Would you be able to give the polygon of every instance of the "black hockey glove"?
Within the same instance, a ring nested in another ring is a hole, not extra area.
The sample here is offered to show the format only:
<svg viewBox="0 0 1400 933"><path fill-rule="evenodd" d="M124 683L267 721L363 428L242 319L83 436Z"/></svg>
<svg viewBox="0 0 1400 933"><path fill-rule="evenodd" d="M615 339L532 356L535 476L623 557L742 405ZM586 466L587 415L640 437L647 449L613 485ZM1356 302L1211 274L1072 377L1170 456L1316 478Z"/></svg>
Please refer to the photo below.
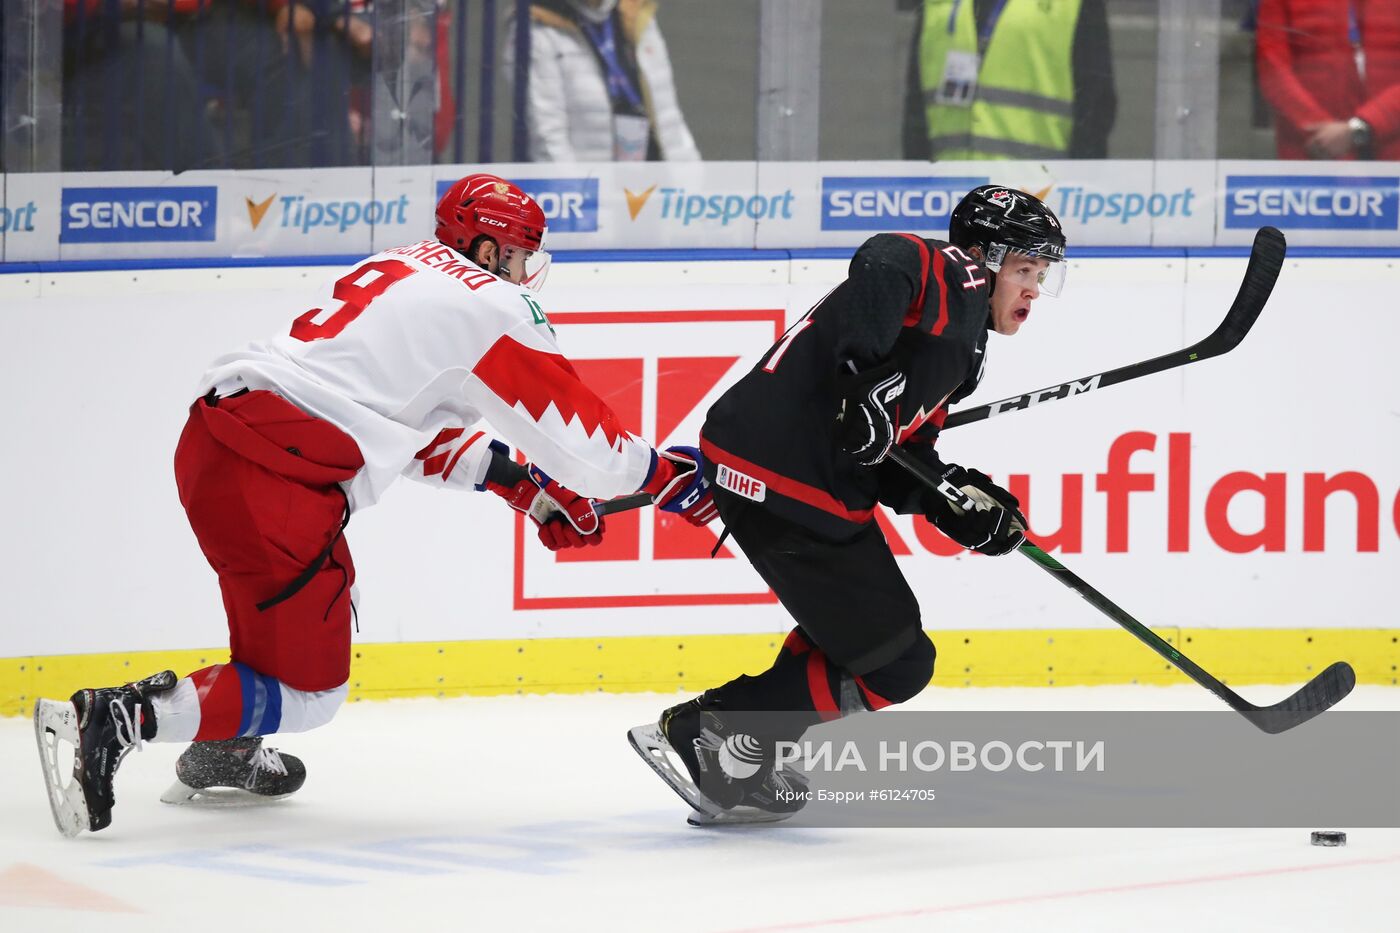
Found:
<svg viewBox="0 0 1400 933"><path fill-rule="evenodd" d="M837 385L841 398L841 408L838 414L838 436L840 445L862 465L873 466L885 458L894 442L898 426L899 401L906 387L906 377L891 361L863 372L838 375Z"/></svg>
<svg viewBox="0 0 1400 933"><path fill-rule="evenodd" d="M944 465L939 490L929 494L926 516L939 530L963 546L988 556L1000 556L1015 550L1026 538L1027 521L1019 510L1019 501L1006 490L992 482L989 477L977 470L967 470L954 464Z"/></svg>

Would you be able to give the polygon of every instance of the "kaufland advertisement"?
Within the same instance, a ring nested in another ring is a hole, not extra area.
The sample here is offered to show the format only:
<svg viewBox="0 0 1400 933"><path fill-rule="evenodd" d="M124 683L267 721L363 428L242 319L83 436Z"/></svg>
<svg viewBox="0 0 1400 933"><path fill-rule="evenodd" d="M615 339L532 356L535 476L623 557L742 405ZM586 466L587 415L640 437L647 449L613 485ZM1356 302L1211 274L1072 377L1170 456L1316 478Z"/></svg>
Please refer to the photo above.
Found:
<svg viewBox="0 0 1400 933"><path fill-rule="evenodd" d="M1327 315L1365 301L1376 283L1345 274L1347 260L1315 258L1289 264L1268 308L1243 344L1220 359L1017 411L945 432L938 447L947 460L984 470L1020 496L1036 538L1075 571L1149 625L1169 626L1342 628L1390 626L1400 594L1400 465L1392 423L1400 404L1400 381L1387 377L1400 330L1396 314L1371 315L1362 340ZM26 620L14 650L39 654L209 646L225 637L217 588L191 537L171 479L168 457L207 361L247 340L284 331L308 306L307 287L243 289L213 282L218 269L178 291L139 288L92 298L8 298L0 322L21 352L0 373L0 391L44 399L46 411L81 412L84 449L122 452L103 467L122 495L91 481L91 459L54 453L73 449L72 418L23 418L10 425L12 449L50 453L36 472L32 456L4 460L0 481L26 492L10 504L9 521L27 533L8 554L12 601ZM445 492L405 481L377 507L357 513L348 531L358 571L361 638L366 641L772 632L787 628L786 618L731 541L712 557L718 528L694 529L648 509L609 517L605 545L576 554L551 554L494 496ZM570 286L552 278L539 298L565 352L629 428L660 444L693 443L714 400L844 274L834 259L796 277L799 262L777 264L769 279L747 285L640 282L650 263L598 266ZM1213 330L1239 285L1243 259L1146 257L1075 263L1062 298L1040 300L1016 338L991 337L986 379L970 403L992 401L1166 352ZM880 522L932 630L1094 628L1109 623L1020 557L985 558L958 550L920 517L880 514ZM84 587L71 586L71 567L47 555L86 551ZM100 373L100 392L72 373ZM733 274L750 274L757 263L733 262ZM131 522L130 503L142 502L141 522Z"/></svg>

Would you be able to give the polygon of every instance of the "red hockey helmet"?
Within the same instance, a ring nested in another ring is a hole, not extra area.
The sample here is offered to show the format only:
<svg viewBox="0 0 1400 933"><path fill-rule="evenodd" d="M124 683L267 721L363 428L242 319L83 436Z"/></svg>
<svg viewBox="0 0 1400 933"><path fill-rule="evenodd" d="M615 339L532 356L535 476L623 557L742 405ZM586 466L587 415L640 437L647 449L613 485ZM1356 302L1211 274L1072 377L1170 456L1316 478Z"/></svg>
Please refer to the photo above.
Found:
<svg viewBox="0 0 1400 933"><path fill-rule="evenodd" d="M498 176L486 173L476 173L459 179L443 195L436 208L436 238L442 243L465 254L479 237L486 237L496 242L501 252L500 268L494 271L537 290L542 286L549 260L548 254L542 248L547 222L543 211L535 200L514 184ZM519 278L508 273L518 262L520 266Z"/></svg>

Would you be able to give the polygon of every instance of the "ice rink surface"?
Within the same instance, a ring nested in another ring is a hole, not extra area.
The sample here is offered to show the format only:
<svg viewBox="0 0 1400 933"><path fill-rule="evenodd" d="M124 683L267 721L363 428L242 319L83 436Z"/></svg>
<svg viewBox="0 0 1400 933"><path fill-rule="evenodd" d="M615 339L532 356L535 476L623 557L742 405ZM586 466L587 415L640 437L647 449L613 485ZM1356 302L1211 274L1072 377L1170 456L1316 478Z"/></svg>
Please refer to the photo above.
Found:
<svg viewBox="0 0 1400 933"><path fill-rule="evenodd" d="M288 801L255 808L194 810L159 803L181 746L148 745L121 766L113 827L68 841L57 834L46 804L29 719L0 720L0 931L333 930L520 930L756 931L761 930L1400 931L1400 830L1307 826L1288 829L1114 830L690 828L686 808L629 749L624 733L676 700L655 694L395 701L349 705L328 728L272 742L307 761L308 784ZM1193 685L1172 688L930 689L908 707L924 709L1214 709L1216 700ZM1342 708L1400 710L1400 689L1361 686ZM1348 829L1346 848L1311 847L1309 829ZM1252 687L1244 691L1254 703L1274 702L1287 688Z"/></svg>

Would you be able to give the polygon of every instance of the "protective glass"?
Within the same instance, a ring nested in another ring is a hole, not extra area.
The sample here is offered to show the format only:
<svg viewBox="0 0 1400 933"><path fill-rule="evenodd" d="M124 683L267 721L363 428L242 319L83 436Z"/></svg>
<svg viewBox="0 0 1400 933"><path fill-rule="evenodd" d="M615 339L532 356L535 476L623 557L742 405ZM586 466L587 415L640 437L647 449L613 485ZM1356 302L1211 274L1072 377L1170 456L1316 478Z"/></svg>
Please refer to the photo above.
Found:
<svg viewBox="0 0 1400 933"><path fill-rule="evenodd" d="M550 252L542 249L533 251L509 245L505 245L502 249L500 267L506 278L513 282L523 285L537 292L541 290L547 277L551 261Z"/></svg>
<svg viewBox="0 0 1400 933"><path fill-rule="evenodd" d="M998 245L993 246L986 264L991 270L1000 272L1003 267L1007 268L1012 283L1022 287L1029 287L1033 282L1042 294L1058 297L1062 292L1066 276L1066 264L1061 261L1051 261L1045 268L1037 268L1035 263L1017 262L1026 258L1039 259L1046 258Z"/></svg>

